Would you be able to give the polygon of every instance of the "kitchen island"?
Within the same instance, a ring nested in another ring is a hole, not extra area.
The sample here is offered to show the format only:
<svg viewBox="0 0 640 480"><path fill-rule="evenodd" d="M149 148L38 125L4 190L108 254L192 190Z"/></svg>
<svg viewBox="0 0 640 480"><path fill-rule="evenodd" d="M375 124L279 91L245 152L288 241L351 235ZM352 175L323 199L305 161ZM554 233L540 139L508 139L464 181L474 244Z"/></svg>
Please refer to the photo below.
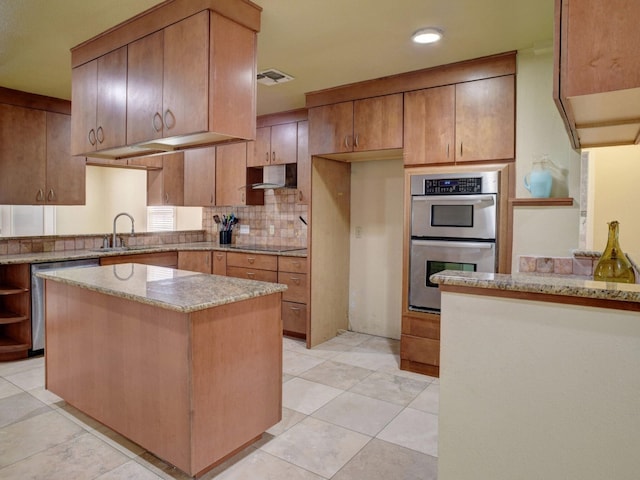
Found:
<svg viewBox="0 0 640 480"><path fill-rule="evenodd" d="M640 465L637 447L640 443L640 416L637 411L640 393L640 285L596 282L587 278L523 274L508 275L445 271L430 277L442 290L439 443L439 480L515 479L528 480L545 478L593 480L607 478L626 480L637 479Z"/></svg>
<svg viewBox="0 0 640 480"><path fill-rule="evenodd" d="M284 285L210 275L132 263L107 266L60 270L37 274L46 280L46 338L45 379L47 388L70 404L192 476L198 476L257 439L281 418L282 335L281 300Z"/></svg>

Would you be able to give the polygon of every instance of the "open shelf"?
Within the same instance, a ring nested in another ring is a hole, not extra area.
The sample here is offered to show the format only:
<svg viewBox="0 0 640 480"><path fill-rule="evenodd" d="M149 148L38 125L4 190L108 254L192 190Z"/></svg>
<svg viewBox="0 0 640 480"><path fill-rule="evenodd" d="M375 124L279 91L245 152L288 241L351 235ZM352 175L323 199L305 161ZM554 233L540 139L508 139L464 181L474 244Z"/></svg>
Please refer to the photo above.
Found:
<svg viewBox="0 0 640 480"><path fill-rule="evenodd" d="M13 339L6 337L0 336L0 353L13 353L27 351L29 348L29 344L23 343L18 342Z"/></svg>
<svg viewBox="0 0 640 480"><path fill-rule="evenodd" d="M23 293L28 291L27 289L5 285L0 285L0 296L3 295L11 295Z"/></svg>
<svg viewBox="0 0 640 480"><path fill-rule="evenodd" d="M8 324L20 322L28 319L28 317L24 315L17 314L13 312L4 310L5 311L0 311L0 324Z"/></svg>
<svg viewBox="0 0 640 480"><path fill-rule="evenodd" d="M520 206L541 206L545 207L562 206L573 206L574 198L566 197L568 198L510 198L509 202L513 207Z"/></svg>

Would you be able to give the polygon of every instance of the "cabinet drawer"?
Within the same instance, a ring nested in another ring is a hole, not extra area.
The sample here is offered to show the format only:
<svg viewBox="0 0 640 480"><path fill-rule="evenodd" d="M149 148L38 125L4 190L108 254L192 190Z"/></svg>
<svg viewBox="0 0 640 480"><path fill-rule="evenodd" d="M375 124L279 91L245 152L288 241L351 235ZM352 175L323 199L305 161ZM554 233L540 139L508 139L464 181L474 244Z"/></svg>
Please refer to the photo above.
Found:
<svg viewBox="0 0 640 480"><path fill-rule="evenodd" d="M212 273L218 275L226 275L227 265L227 256L226 252L214 251L213 254L213 258Z"/></svg>
<svg viewBox="0 0 640 480"><path fill-rule="evenodd" d="M440 346L439 340L411 336L402 334L401 337L401 351L400 355L401 359L425 364L439 366Z"/></svg>
<svg viewBox="0 0 640 480"><path fill-rule="evenodd" d="M227 266L226 275L232 277L241 278L260 281L268 282L277 283L277 272L273 271L239 267Z"/></svg>
<svg viewBox="0 0 640 480"><path fill-rule="evenodd" d="M403 315L402 320L402 334L439 340L440 338L440 315L434 314L425 314L425 317L416 317Z"/></svg>
<svg viewBox="0 0 640 480"><path fill-rule="evenodd" d="M245 267L253 269L271 270L276 271L277 269L277 256L273 255L255 254L250 254L234 252L227 252L227 265L231 267Z"/></svg>
<svg viewBox="0 0 640 480"><path fill-rule="evenodd" d="M289 257L279 256L278 259L278 270L281 272L307 273L307 259L298 257Z"/></svg>
<svg viewBox="0 0 640 480"><path fill-rule="evenodd" d="M307 306L304 304L282 301L282 312L283 330L287 332L291 332L303 334L306 334L306 326Z"/></svg>
<svg viewBox="0 0 640 480"><path fill-rule="evenodd" d="M288 301L302 303L307 303L308 292L307 285L307 275L303 274L283 272L278 272L278 283L284 284L288 286L288 289L283 294L283 300Z"/></svg>

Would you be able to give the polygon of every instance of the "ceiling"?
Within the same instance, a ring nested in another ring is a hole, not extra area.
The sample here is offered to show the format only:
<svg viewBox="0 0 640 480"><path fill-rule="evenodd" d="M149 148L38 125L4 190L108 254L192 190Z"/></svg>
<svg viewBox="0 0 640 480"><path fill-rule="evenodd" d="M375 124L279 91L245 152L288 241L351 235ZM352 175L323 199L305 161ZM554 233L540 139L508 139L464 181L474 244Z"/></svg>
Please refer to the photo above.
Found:
<svg viewBox="0 0 640 480"><path fill-rule="evenodd" d="M262 27L258 37L258 69L275 68L296 78L292 82L271 86L258 85L258 115L304 107L304 93L393 74L415 70L507 51L550 47L553 34L553 0L255 0L262 8ZM160 2L156 0L0 0L0 86L66 99L71 98L70 48ZM437 26L446 32L443 41L435 45L415 45L410 42L410 34L424 26Z"/></svg>

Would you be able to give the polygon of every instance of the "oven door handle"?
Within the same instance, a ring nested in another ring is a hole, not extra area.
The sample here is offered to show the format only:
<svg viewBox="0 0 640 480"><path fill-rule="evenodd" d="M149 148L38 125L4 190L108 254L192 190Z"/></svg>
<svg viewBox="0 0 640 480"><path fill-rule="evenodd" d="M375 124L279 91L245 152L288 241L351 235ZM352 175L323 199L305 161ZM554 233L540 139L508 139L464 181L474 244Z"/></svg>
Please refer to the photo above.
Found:
<svg viewBox="0 0 640 480"><path fill-rule="evenodd" d="M491 249L495 246L495 242L478 242L456 241L442 241L420 240L412 240L412 244L418 246L433 247L456 248L470 248L487 249Z"/></svg>
<svg viewBox="0 0 640 480"><path fill-rule="evenodd" d="M495 195L491 194L485 195L474 195L442 197L424 196L414 196L413 201L426 201L435 204L440 204L463 203L468 205L489 202L495 203Z"/></svg>

